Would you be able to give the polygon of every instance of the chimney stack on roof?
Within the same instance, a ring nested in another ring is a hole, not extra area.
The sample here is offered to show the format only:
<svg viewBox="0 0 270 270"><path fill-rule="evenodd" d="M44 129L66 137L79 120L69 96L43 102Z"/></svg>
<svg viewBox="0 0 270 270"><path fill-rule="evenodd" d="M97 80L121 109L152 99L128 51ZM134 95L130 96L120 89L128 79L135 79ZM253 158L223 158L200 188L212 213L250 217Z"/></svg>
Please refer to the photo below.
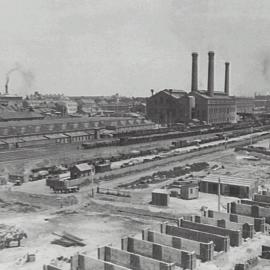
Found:
<svg viewBox="0 0 270 270"><path fill-rule="evenodd" d="M214 96L214 52L212 51L211 50L208 54L208 89L207 87L208 95L210 96Z"/></svg>
<svg viewBox="0 0 270 270"><path fill-rule="evenodd" d="M231 63L227 62L225 64L225 79L224 90L226 95L229 96L229 81L230 77L229 79L230 75L230 64Z"/></svg>
<svg viewBox="0 0 270 270"><path fill-rule="evenodd" d="M191 91L197 91L198 89L198 53L194 52L192 54L192 76L191 87Z"/></svg>

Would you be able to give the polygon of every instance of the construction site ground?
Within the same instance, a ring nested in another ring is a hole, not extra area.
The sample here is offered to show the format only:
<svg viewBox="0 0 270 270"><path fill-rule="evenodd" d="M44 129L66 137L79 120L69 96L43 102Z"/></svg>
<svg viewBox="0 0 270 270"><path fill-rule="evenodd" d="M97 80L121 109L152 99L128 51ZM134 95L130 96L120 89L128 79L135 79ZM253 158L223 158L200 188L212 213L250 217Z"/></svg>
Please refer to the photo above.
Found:
<svg viewBox="0 0 270 270"><path fill-rule="evenodd" d="M198 199L190 200L184 200L172 197L168 207L157 207L150 204L152 190L160 187L176 179L168 179L164 182L152 185L144 189L136 189L128 190L131 194L131 198L125 198L109 195L95 194L95 198L91 197L91 185L82 187L79 193L69 194L55 194L46 186L44 180L26 183L21 186L0 186L0 223L18 226L27 233L28 238L22 241L21 247L0 250L0 270L31 270L42 269L42 264L47 264L58 257L69 257L77 252L84 252L97 258L97 247L111 243L116 247L120 247L120 238L129 235L139 235L144 227L157 226L159 222L190 214L199 214L202 206L217 210L217 203L218 199L216 195L200 193ZM270 186L269 176L270 172L270 160L265 159L255 160L246 159L248 153L237 153L230 149L201 156L179 162L176 157L175 162L143 171L139 171L110 180L99 183L102 188L116 188L120 184L134 181L143 176L150 175L154 172L196 162L208 162L211 168L216 164L221 166L214 172L258 180L265 186ZM270 245L270 237L265 235L257 234L254 239L246 241L241 247L233 248L226 254L216 254L215 261L199 264L197 269L204 270L232 269L234 264L260 254L262 244ZM65 247L51 244L51 241L58 237L51 233L64 231L72 233L84 240L86 247ZM12 167L27 166L28 170L54 161L55 157L51 159L46 156L34 161L10 161L0 164L2 172L6 172ZM58 198L76 198L76 204L63 206L57 203ZM237 198L221 196L222 211L225 211L226 203L234 200ZM27 263L23 260L28 252L36 254L36 261ZM202 176L212 171L209 169L192 174L194 178ZM259 266L253 269L270 269L265 262L260 262ZM260 142L268 147L269 141ZM64 262L62 267L68 267Z"/></svg>

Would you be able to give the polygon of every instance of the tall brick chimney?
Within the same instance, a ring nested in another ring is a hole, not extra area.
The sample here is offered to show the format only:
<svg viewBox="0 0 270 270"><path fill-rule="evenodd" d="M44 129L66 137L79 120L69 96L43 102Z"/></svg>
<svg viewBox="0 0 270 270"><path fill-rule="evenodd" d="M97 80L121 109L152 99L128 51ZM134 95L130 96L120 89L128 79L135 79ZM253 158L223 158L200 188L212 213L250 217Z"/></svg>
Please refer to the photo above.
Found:
<svg viewBox="0 0 270 270"><path fill-rule="evenodd" d="M192 74L191 87L191 91L197 91L198 89L198 53L194 52L192 54Z"/></svg>
<svg viewBox="0 0 270 270"><path fill-rule="evenodd" d="M214 94L214 52L212 51L211 50L208 54L208 86L207 91L208 89L208 94L209 96L213 96Z"/></svg>
<svg viewBox="0 0 270 270"><path fill-rule="evenodd" d="M229 83L230 77L230 64L231 63L227 62L225 64L225 79L224 90L226 95L229 96L229 85L230 81Z"/></svg>

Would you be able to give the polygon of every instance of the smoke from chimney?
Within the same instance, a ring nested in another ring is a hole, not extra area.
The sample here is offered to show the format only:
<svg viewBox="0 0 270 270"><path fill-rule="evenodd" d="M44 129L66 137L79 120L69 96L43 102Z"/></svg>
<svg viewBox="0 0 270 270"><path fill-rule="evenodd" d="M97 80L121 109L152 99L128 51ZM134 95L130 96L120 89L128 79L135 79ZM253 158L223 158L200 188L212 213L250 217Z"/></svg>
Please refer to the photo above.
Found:
<svg viewBox="0 0 270 270"><path fill-rule="evenodd" d="M16 63L15 67L9 70L6 74L5 93L8 94L9 92L9 85L11 74L15 73L13 72L18 72L23 80L22 84L20 86L20 90L24 92L27 92L32 86L34 80L34 76L32 72L30 70L26 70L18 63Z"/></svg>

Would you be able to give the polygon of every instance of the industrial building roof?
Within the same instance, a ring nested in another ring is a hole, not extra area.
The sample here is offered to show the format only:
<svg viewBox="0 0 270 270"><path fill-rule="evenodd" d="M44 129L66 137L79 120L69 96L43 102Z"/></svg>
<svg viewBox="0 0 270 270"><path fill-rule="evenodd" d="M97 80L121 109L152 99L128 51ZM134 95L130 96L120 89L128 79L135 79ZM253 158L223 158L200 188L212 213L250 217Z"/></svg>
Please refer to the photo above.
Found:
<svg viewBox="0 0 270 270"><path fill-rule="evenodd" d="M59 134L48 134L44 135L46 138L53 139L65 138L69 137L61 133L57 133Z"/></svg>
<svg viewBox="0 0 270 270"><path fill-rule="evenodd" d="M79 131L75 132L68 132L64 133L65 135L73 137L82 136L88 136L89 134L89 133L82 131Z"/></svg>
<svg viewBox="0 0 270 270"><path fill-rule="evenodd" d="M3 142L10 143L15 143L22 142L24 141L20 138L12 137L10 138L2 139Z"/></svg>
<svg viewBox="0 0 270 270"><path fill-rule="evenodd" d="M79 164L75 165L75 166L78 170L83 172L84 171L89 171L93 169L93 166L90 165L86 163L83 163Z"/></svg>
<svg viewBox="0 0 270 270"><path fill-rule="evenodd" d="M169 194L169 191L165 189L156 189L152 191L152 193L159 194Z"/></svg>
<svg viewBox="0 0 270 270"><path fill-rule="evenodd" d="M250 187L255 185L255 184L259 181L255 179L245 178L236 177L224 175L214 174L210 174L205 177L206 178L201 179L202 182L218 183L220 178L220 183L223 184L227 185L240 186Z"/></svg>
<svg viewBox="0 0 270 270"><path fill-rule="evenodd" d="M198 94L203 97L209 99L232 99L232 97L231 96L227 96L224 92L219 92L215 91L213 96L209 96L207 93L207 90L201 90L197 91Z"/></svg>
<svg viewBox="0 0 270 270"><path fill-rule="evenodd" d="M29 120L2 122L0 122L0 129L1 127L20 126L25 126L30 124L33 125L51 124L55 124L60 123L60 124L65 123L87 122L91 122L108 121L126 120L133 119L130 117L87 117L73 118L67 117L69 118L56 118L52 119L36 120L31 120L31 122L29 122Z"/></svg>
<svg viewBox="0 0 270 270"><path fill-rule="evenodd" d="M1 112L0 119L1 120L9 121L12 120L18 120L22 119L25 120L40 119L44 118L44 116L38 113L33 112L19 111L17 112L13 111L3 111L5 112Z"/></svg>
<svg viewBox="0 0 270 270"><path fill-rule="evenodd" d="M36 141L43 140L47 140L49 139L44 136L40 135L34 135L36 136L32 136L22 137L23 142L24 141Z"/></svg>

